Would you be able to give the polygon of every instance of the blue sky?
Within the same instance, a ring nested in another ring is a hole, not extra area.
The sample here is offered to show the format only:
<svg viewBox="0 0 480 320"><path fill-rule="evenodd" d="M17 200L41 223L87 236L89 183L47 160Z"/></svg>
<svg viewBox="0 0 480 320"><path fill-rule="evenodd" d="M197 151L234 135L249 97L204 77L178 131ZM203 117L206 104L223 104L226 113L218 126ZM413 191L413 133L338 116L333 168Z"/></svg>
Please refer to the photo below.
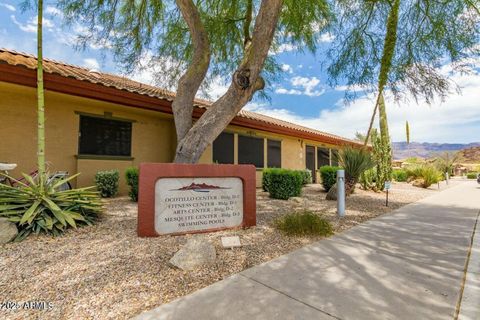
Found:
<svg viewBox="0 0 480 320"><path fill-rule="evenodd" d="M271 101L254 100L245 108L309 127L352 138L356 131L365 132L373 109L373 97L369 95L361 95L351 103L345 104L343 100L345 89L341 86L334 88L328 86L326 76L321 66L320 59L310 54L297 53L294 47L285 46L277 53L278 59L285 71L280 80L270 88ZM467 75L452 72L449 65L445 65L441 71L451 75L452 79L461 87L461 95L454 92L442 103L438 100L431 105L423 103L418 104L412 99L395 103L392 97L386 97L391 136L394 141L405 141L405 121L409 120L411 131L411 139L418 142L463 143L480 141L480 76L478 69ZM68 29L62 25L62 15L48 1L45 6L44 23L44 56L53 59L76 65L113 73L121 73L108 52L92 45L82 52L74 48L76 35L82 32L82 25L77 25ZM20 1L0 0L0 47L36 54L36 13L32 11L22 13L19 7ZM131 76L138 81L153 84L153 77L147 69ZM220 81L212 85L211 96L216 97L222 94L226 89L225 84ZM336 40L324 36L325 45Z"/></svg>

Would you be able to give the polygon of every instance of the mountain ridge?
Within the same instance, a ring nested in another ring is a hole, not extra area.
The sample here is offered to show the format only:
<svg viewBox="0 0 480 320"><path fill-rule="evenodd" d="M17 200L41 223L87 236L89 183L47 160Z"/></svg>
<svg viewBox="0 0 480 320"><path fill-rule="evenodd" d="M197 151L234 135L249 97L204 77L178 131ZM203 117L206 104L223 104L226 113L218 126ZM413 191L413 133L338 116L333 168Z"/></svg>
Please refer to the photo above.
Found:
<svg viewBox="0 0 480 320"><path fill-rule="evenodd" d="M480 142L476 142L463 144L459 143L439 143L417 142L412 142L408 144L405 142L392 142L393 156L395 160L399 160L414 157L427 158L432 156L437 153L448 151L454 152L475 147L480 147Z"/></svg>

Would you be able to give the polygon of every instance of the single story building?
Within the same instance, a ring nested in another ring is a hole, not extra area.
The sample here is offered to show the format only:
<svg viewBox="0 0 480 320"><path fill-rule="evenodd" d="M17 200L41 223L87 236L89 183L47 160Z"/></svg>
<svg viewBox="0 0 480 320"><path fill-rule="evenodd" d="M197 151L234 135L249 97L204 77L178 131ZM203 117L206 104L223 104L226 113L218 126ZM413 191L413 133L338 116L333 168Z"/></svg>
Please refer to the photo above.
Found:
<svg viewBox="0 0 480 320"><path fill-rule="evenodd" d="M81 173L76 182L77 186L91 185L96 171L115 169L120 170L121 182L120 192L125 194L126 188L123 173L127 167L137 166L142 162L172 162L176 146L176 136L171 106L175 93L119 76L45 59L44 70L46 113L46 160L51 163L51 171L65 170L71 173ZM200 163L254 164L257 168L257 186L261 185L261 169L269 167L317 170L320 166L329 165L334 161L332 156L343 144L356 145L358 142L256 113L242 110L203 155ZM37 60L35 56L0 48L0 162L17 163L18 167L11 175L18 176L22 172L30 172L36 165L36 135L37 131L36 100L36 74ZM211 103L200 99L195 102L194 118L198 118ZM313 177L318 182L318 172Z"/></svg>

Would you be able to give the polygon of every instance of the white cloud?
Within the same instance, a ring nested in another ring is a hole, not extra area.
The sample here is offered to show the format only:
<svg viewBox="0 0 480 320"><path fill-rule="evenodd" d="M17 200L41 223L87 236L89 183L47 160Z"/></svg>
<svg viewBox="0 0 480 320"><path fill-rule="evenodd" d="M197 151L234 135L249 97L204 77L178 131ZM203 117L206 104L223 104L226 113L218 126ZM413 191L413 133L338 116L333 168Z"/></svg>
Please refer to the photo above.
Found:
<svg viewBox="0 0 480 320"><path fill-rule="evenodd" d="M99 71L100 69L100 65L96 59L92 58L85 58L84 60L83 58L84 66L87 68L92 70L96 70Z"/></svg>
<svg viewBox="0 0 480 320"><path fill-rule="evenodd" d="M47 6L45 10L45 13L48 14L57 16L62 17L63 17L63 15L62 11L52 6Z"/></svg>
<svg viewBox="0 0 480 320"><path fill-rule="evenodd" d="M430 106L425 103L417 104L413 101L396 104L391 97L387 97L386 102L390 132L393 141L405 141L405 121L409 120L412 141L428 142L462 143L480 141L480 74L476 73L468 75L455 74L452 79L462 87L462 94L451 94L443 103L437 103ZM312 128L350 138L354 137L355 131L363 132L367 130L374 104L374 97L370 95L358 99L348 105L344 105L342 99L337 102L334 108L320 111L319 115L315 117L304 117L284 108L273 108L260 104L250 104L247 109Z"/></svg>
<svg viewBox="0 0 480 320"><path fill-rule="evenodd" d="M335 41L335 36L333 34L329 33L325 33L321 35L319 41L321 42L328 43L333 41L334 39Z"/></svg>
<svg viewBox="0 0 480 320"><path fill-rule="evenodd" d="M292 89L280 88L276 89L276 93L280 94L299 95L304 95L313 97L322 95L326 90L322 88L318 89L318 85L320 84L320 80L315 77L304 77L296 76L292 78L291 77L290 82L293 87Z"/></svg>
<svg viewBox="0 0 480 320"><path fill-rule="evenodd" d="M15 6L11 5L7 3L0 2L0 7L3 7L10 11L15 12L16 10Z"/></svg>
<svg viewBox="0 0 480 320"><path fill-rule="evenodd" d="M293 69L290 65L286 64L282 64L281 67L282 71L290 73L293 73Z"/></svg>
<svg viewBox="0 0 480 320"><path fill-rule="evenodd" d="M273 49L270 50L269 54L273 55L278 54L285 52L288 52L293 51L297 49L297 46L294 45L289 43L282 43L284 44L280 44L277 48Z"/></svg>
<svg viewBox="0 0 480 320"><path fill-rule="evenodd" d="M275 93L281 94L298 95L302 95L302 92L298 90L294 89L288 89L290 90L283 88L279 88L275 90Z"/></svg>
<svg viewBox="0 0 480 320"><path fill-rule="evenodd" d="M11 15L10 17L14 24L18 26L22 31L32 33L36 33L37 31L37 16L32 17L24 24L20 22L16 19L15 15ZM50 20L46 18L42 18L43 23L43 27L48 30L51 31L54 26L54 23Z"/></svg>

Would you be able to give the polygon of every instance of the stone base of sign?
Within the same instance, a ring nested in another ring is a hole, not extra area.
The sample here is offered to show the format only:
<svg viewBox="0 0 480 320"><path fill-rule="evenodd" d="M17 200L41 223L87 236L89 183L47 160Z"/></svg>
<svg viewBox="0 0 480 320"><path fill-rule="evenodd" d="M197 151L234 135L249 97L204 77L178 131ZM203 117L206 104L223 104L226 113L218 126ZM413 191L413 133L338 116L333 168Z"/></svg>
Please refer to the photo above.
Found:
<svg viewBox="0 0 480 320"><path fill-rule="evenodd" d="M256 168L252 165L184 164L142 163L140 167L139 184L138 219L137 234L142 237L151 237L163 235L175 235L208 232L241 227L250 227L256 225Z"/></svg>

